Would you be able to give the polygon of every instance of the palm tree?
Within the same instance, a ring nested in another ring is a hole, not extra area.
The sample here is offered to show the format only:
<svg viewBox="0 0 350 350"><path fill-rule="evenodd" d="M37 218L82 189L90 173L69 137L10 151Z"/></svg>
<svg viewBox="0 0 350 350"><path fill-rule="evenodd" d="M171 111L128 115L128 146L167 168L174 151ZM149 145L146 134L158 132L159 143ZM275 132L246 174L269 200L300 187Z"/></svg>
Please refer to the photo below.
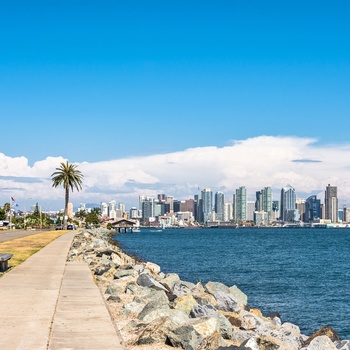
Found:
<svg viewBox="0 0 350 350"><path fill-rule="evenodd" d="M83 174L78 170L76 164L69 164L67 160L66 163L62 162L60 163L60 167L56 168L56 171L51 175L53 184L52 183L52 187L56 187L62 184L65 190L65 198L64 217L63 228L67 230L67 217L68 213L69 193L69 189L73 191L75 187L79 191L82 187Z"/></svg>

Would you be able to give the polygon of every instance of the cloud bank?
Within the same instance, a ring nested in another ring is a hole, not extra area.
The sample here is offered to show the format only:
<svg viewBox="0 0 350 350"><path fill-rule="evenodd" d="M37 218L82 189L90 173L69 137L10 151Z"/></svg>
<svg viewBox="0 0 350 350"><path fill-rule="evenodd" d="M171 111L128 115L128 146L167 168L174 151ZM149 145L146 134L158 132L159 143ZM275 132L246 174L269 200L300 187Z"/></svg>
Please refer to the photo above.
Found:
<svg viewBox="0 0 350 350"><path fill-rule="evenodd" d="M71 195L71 200L76 206L80 203L97 203L113 200L125 203L127 207L138 206L138 195L156 196L161 192L180 200L191 198L205 187L210 187L214 192L219 190L224 192L227 199L232 199L232 195L239 186L246 186L249 197L253 199L256 191L266 186L272 187L275 199L279 199L280 189L288 183L296 189L299 199L316 193L323 202L326 184L338 186L338 196L341 203L350 202L350 166L347 162L350 157L350 144L319 146L316 139L293 137L261 136L244 140L232 141L231 145L224 147L201 147L188 149L178 152L141 157L118 159L108 161L76 163L84 175L83 191L74 191ZM64 193L62 188L52 188L51 175L65 158L61 157L48 157L29 166L26 157L11 158L0 153L0 205L11 196L18 202L40 202L44 209L59 209L63 207Z"/></svg>

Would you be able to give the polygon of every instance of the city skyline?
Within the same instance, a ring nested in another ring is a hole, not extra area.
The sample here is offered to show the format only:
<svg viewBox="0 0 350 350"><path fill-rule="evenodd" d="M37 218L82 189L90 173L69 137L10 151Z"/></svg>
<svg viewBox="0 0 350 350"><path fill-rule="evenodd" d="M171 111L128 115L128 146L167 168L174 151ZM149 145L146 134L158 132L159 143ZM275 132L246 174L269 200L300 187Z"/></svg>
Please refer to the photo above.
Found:
<svg viewBox="0 0 350 350"><path fill-rule="evenodd" d="M350 169L347 161L350 157L350 101L347 93L350 89L350 61L348 16L350 5L346 0L323 4L317 1L287 3L272 1L257 1L235 2L224 0L216 2L146 2L124 3L108 1L101 3L77 0L55 3L39 0L28 2L14 0L0 3L0 18L2 38L0 61L0 115L2 122L0 158L0 203L12 196L20 206L39 202L44 209L60 209L63 205L63 190L51 188L50 176L63 160L75 163L84 175L83 191L71 193L71 199L75 204L105 201L115 198L131 206L141 194L154 195L158 192L170 192L179 198L189 198L207 186L228 193L243 185L250 189L259 190L265 186L277 189L291 183L301 197L322 193L328 182L338 187L339 203L350 203Z"/></svg>

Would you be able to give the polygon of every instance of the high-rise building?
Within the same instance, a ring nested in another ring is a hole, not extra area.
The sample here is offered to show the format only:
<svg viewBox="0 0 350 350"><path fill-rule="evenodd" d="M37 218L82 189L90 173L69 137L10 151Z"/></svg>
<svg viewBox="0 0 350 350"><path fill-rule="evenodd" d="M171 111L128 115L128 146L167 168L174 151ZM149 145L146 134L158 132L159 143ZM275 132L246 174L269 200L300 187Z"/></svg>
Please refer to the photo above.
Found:
<svg viewBox="0 0 350 350"><path fill-rule="evenodd" d="M301 221L305 222L305 199L296 199L296 208L299 212L300 218Z"/></svg>
<svg viewBox="0 0 350 350"><path fill-rule="evenodd" d="M129 213L130 219L134 219L138 217L138 211L136 207L132 207L130 210L130 215Z"/></svg>
<svg viewBox="0 0 350 350"><path fill-rule="evenodd" d="M236 192L234 196L234 220L238 223L246 221L246 209L247 199L246 190L245 186L242 186L237 189L236 188Z"/></svg>
<svg viewBox="0 0 350 350"><path fill-rule="evenodd" d="M233 212L232 203L228 201L227 200L224 204L224 220L225 222L229 222L229 221L233 220Z"/></svg>
<svg viewBox="0 0 350 350"><path fill-rule="evenodd" d="M321 217L321 203L319 198L318 200L316 195L313 195L308 197L305 201L305 209L304 222L312 222L313 220L320 219Z"/></svg>
<svg viewBox="0 0 350 350"><path fill-rule="evenodd" d="M260 212L261 211L265 212L267 214L264 216L265 222L266 220L269 224L272 220L272 191L271 187L266 187L256 192L256 199L255 210Z"/></svg>
<svg viewBox="0 0 350 350"><path fill-rule="evenodd" d="M337 187L335 186L331 186L329 183L326 188L325 195L325 203L324 201L325 207L325 219L327 220L331 220L332 223L335 223L339 221L338 216L338 204L337 191Z"/></svg>
<svg viewBox="0 0 350 350"><path fill-rule="evenodd" d="M117 201L113 200L108 203L108 217L115 220L117 218L116 209L117 209L116 206L116 202Z"/></svg>
<svg viewBox="0 0 350 350"><path fill-rule="evenodd" d="M272 205L272 221L274 221L278 220L278 217L279 219L281 215L280 214L280 201L276 200L273 200Z"/></svg>
<svg viewBox="0 0 350 350"><path fill-rule="evenodd" d="M224 193L220 191L219 191L215 193L215 206L216 220L219 221L224 221L224 202L225 204L224 197Z"/></svg>
<svg viewBox="0 0 350 350"><path fill-rule="evenodd" d="M100 204L101 216L104 217L108 217L108 204L104 202L101 202Z"/></svg>
<svg viewBox="0 0 350 350"><path fill-rule="evenodd" d="M295 190L292 186L288 185L281 189L281 206L280 208L281 220L286 221L291 220L292 216L293 218L292 210L296 210L296 194Z"/></svg>
<svg viewBox="0 0 350 350"><path fill-rule="evenodd" d="M256 202L254 201L247 201L246 218L247 221L254 221L254 215Z"/></svg>
<svg viewBox="0 0 350 350"><path fill-rule="evenodd" d="M211 215L213 208L213 194L210 188L204 188L201 193L202 205L203 218L203 222L205 223L211 219Z"/></svg>
<svg viewBox="0 0 350 350"><path fill-rule="evenodd" d="M142 201L142 220L145 222L149 222L149 219L154 217L154 198L150 197L145 197Z"/></svg>

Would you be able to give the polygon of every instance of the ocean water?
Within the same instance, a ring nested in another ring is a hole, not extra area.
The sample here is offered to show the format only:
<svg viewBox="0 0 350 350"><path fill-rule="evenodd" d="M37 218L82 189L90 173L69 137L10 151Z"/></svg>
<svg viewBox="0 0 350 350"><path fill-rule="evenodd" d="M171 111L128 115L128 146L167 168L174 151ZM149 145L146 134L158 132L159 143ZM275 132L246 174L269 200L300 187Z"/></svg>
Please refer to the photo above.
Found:
<svg viewBox="0 0 350 350"><path fill-rule="evenodd" d="M146 261L150 261L159 265L164 273L177 272L182 280L204 284L210 281L221 282L228 286L237 285L248 297L248 304L261 310L265 315L271 312L280 312L282 322L291 322L299 326L302 333L309 335L324 325L332 326L343 339L350 339L350 229L294 229L262 228L218 229L166 229L161 232L143 228L140 233L123 233L115 236L122 249Z"/></svg>

